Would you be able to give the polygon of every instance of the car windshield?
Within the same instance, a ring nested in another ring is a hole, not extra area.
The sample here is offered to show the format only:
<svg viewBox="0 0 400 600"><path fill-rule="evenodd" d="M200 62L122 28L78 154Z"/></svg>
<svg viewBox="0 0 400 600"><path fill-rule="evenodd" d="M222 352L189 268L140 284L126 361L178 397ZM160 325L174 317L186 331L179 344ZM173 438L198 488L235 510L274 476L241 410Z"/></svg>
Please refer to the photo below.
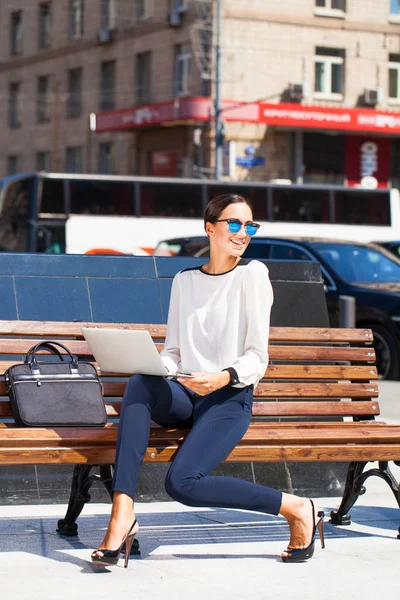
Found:
<svg viewBox="0 0 400 600"><path fill-rule="evenodd" d="M400 282L400 263L396 259L392 260L384 254L372 248L350 244L315 243L313 246L325 260L338 274L341 278L347 282L355 283Z"/></svg>
<svg viewBox="0 0 400 600"><path fill-rule="evenodd" d="M159 242L152 255L159 256L199 256L204 247L209 245L207 243L208 238L204 236L192 239L188 238L166 240Z"/></svg>

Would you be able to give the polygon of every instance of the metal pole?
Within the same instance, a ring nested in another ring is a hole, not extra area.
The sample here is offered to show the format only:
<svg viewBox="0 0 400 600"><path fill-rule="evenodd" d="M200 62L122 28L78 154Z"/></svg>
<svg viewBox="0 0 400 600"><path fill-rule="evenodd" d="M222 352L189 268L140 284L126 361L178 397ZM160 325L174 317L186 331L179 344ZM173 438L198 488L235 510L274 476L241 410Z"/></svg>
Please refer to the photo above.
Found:
<svg viewBox="0 0 400 600"><path fill-rule="evenodd" d="M303 131L295 131L294 136L295 134L295 180L297 184L304 184L303 173L303 164L304 160L303 151Z"/></svg>
<svg viewBox="0 0 400 600"><path fill-rule="evenodd" d="M355 328L356 324L356 306L355 297L351 296L341 295L339 297L339 327L344 328Z"/></svg>
<svg viewBox="0 0 400 600"><path fill-rule="evenodd" d="M218 180L222 178L223 141L222 137L223 125L221 115L221 99L220 95L221 73L221 48L220 48L222 24L222 0L217 0L216 19L216 74L215 97L215 178Z"/></svg>

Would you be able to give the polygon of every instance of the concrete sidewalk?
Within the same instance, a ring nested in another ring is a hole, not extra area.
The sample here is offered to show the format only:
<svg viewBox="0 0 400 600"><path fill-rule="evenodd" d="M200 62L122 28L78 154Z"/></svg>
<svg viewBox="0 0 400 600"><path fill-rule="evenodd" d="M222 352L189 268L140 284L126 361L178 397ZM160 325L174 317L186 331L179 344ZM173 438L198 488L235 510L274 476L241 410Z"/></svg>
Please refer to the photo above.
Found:
<svg viewBox="0 0 400 600"><path fill-rule="evenodd" d="M350 598L376 599L382 593L400 594L398 567L400 559L400 540L396 538L400 520L400 514L393 496L384 482L368 480L368 493L361 498L352 512L353 524L348 527L337 527L325 523L326 550L321 550L318 539L314 558L303 564L283 564L278 555L287 546L288 528L283 518L241 511L216 509L192 509L173 503L136 504L138 520L141 528L138 536L142 556L132 558L127 569L123 569L123 560L118 567L101 567L90 562L90 552L99 542L107 525L110 505L101 504L87 505L79 520L79 538L61 538L55 532L57 519L64 516L65 505L0 507L0 569L2 598L53 600L57 598L81 598L89 599L122 598L124 594L141 600L195 597L205 597L209 600L262 599L281 597L287 600L317 598L331 599ZM327 512L339 505L339 498L321 498L314 501Z"/></svg>
<svg viewBox="0 0 400 600"><path fill-rule="evenodd" d="M119 566L107 568L90 563L90 553L102 539L110 511L110 504L87 504L79 520L79 538L61 538L56 533L57 519L64 516L66 506L60 504L44 505L0 506L0 569L2 598L23 600L92 599L101 600L128 597L140 600L180 600L205 597L209 600L292 599L353 599L374 600L387 594L400 595L400 578L397 571L400 558L400 540L397 535L400 524L400 512L392 492L383 480L371 478L366 482L367 493L360 497L352 512L352 526L338 527L325 523L326 550L322 550L317 538L315 557L306 564L283 564L279 557L289 538L288 526L283 518L242 511L217 509L192 509L173 502L137 503L136 512L141 527L138 536L142 556L130 560L128 569L124 569L122 559ZM400 382L381 382L382 417L388 421L400 423ZM340 498L315 498L315 503L326 512L326 522L331 510L339 506ZM400 468L394 467L396 478L400 476Z"/></svg>

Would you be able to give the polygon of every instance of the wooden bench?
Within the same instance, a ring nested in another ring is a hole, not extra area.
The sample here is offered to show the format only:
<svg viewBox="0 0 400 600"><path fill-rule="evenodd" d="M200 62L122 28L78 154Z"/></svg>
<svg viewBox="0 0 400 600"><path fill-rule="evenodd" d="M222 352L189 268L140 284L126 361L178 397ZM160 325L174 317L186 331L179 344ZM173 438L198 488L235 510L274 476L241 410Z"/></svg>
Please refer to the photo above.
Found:
<svg viewBox="0 0 400 600"><path fill-rule="evenodd" d="M282 462L287 461L346 461L349 465L343 498L338 510L331 513L331 521L336 524L350 524L349 510L363 491L365 480L371 475L378 475L388 483L399 504L399 487L388 466L390 460L400 465L400 425L388 425L374 419L379 415L377 372L375 367L372 332L366 329L336 329L273 327L270 334L270 364L255 394L252 423L244 438L225 460L232 461ZM128 378L109 373L101 373L109 422L105 428L73 428L39 429L14 427L4 380L4 372L10 365L20 361L32 345L43 339L60 339L80 358L94 361L88 346L81 336L80 327L87 323L10 321L0 321L0 397L0 465L61 464L75 465L69 505L64 519L59 521L57 531L64 535L77 535L76 521L85 503L90 500L89 490L94 481L100 480L111 495L112 464L114 460L121 398ZM185 430L153 426L145 461L152 463L171 461L185 436ZM98 327L119 327L127 329L148 329L161 350L166 331L165 325L103 324ZM368 461L379 461L379 468L365 470Z"/></svg>

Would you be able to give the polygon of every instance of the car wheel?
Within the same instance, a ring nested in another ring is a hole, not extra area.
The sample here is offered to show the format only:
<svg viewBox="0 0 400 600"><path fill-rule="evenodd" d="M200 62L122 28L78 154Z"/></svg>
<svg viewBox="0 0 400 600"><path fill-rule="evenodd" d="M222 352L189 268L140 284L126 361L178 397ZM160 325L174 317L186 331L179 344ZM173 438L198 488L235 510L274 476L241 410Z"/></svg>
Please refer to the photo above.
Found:
<svg viewBox="0 0 400 600"><path fill-rule="evenodd" d="M384 326L377 324L367 325L367 327L372 329L374 338L373 346L376 354L376 365L379 377L385 379L396 380L400 378L400 370L399 349L396 340L390 331Z"/></svg>

